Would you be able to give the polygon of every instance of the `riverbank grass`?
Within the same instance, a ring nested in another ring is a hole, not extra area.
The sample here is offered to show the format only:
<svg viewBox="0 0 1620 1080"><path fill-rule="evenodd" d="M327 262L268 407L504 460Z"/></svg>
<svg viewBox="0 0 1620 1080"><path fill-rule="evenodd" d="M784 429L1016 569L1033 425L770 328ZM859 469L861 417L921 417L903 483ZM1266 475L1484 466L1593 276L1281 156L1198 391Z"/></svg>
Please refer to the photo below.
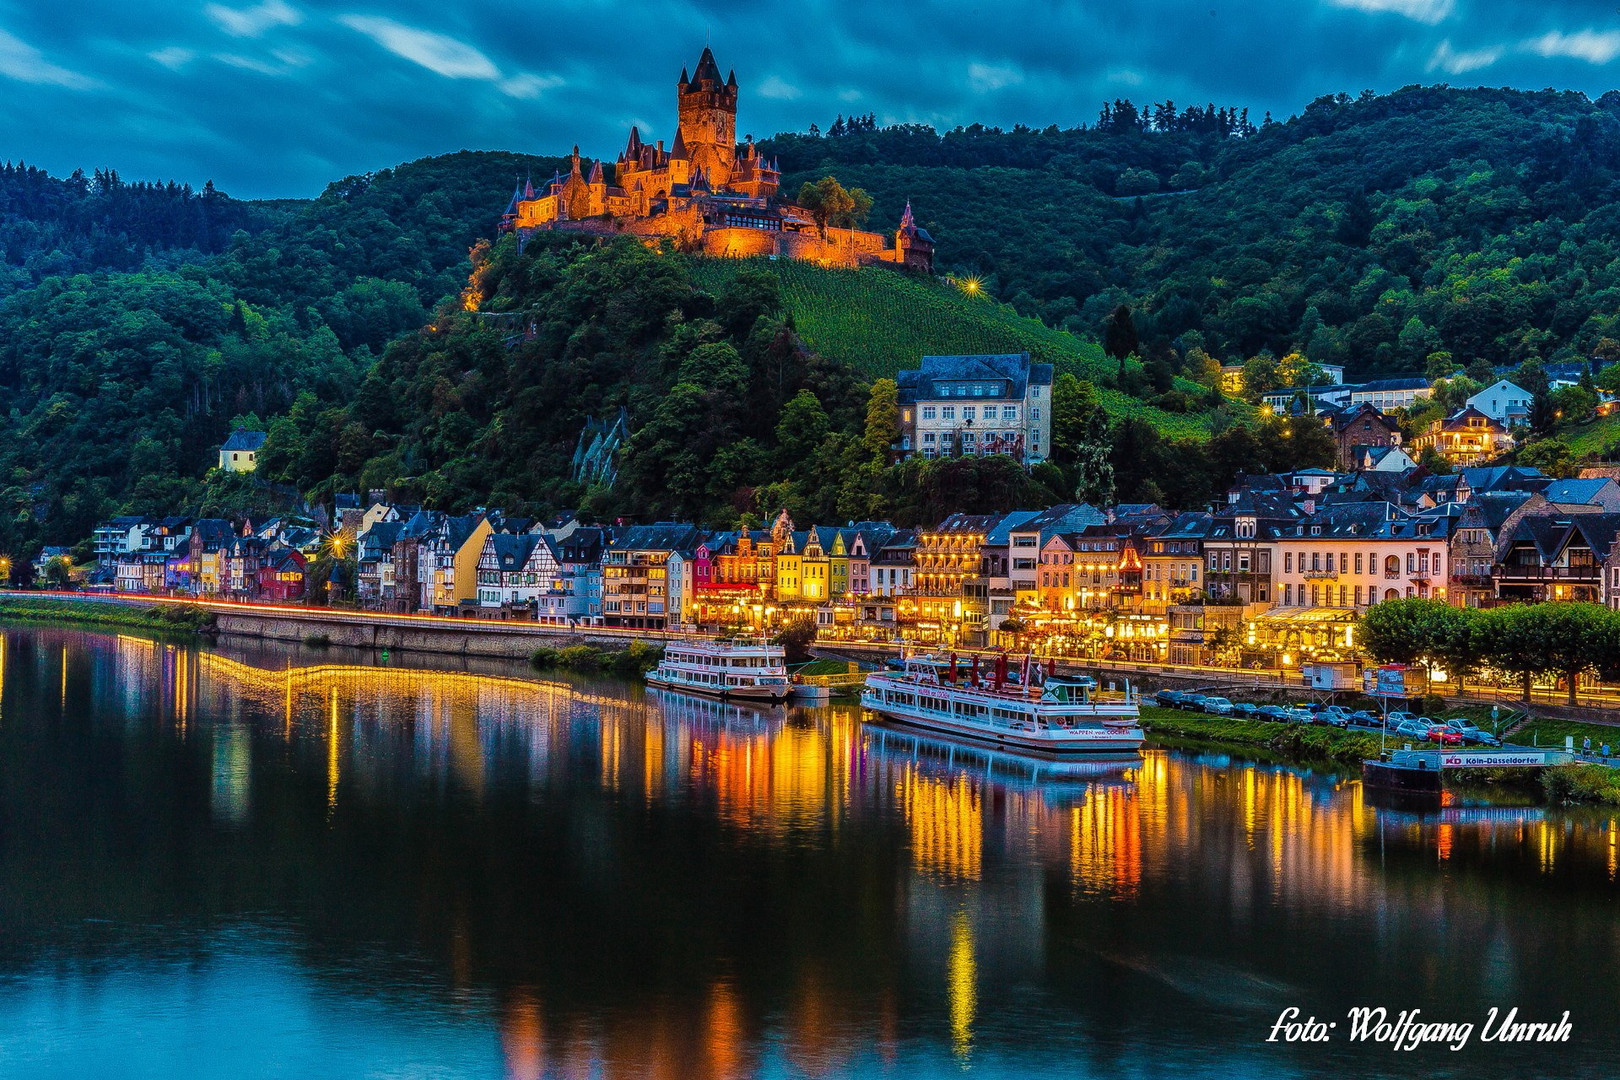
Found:
<svg viewBox="0 0 1620 1080"><path fill-rule="evenodd" d="M1271 752L1305 759L1326 760L1351 764L1379 756L1378 736L1358 731L1348 731L1324 725L1287 724L1267 721L1209 716L1156 706L1142 706L1140 711L1144 730L1156 737L1183 738L1262 748Z"/></svg>
<svg viewBox="0 0 1620 1080"><path fill-rule="evenodd" d="M530 657L531 666L541 670L559 669L584 673L604 673L637 678L658 665L663 655L663 647L636 640L623 649L606 649L591 645L577 645L556 649L544 647L537 649Z"/></svg>
<svg viewBox="0 0 1620 1080"><path fill-rule="evenodd" d="M213 616L210 612L185 605L170 604L150 605L127 605L103 602L86 602L0 594L0 620L12 621L60 623L196 633L213 625Z"/></svg>

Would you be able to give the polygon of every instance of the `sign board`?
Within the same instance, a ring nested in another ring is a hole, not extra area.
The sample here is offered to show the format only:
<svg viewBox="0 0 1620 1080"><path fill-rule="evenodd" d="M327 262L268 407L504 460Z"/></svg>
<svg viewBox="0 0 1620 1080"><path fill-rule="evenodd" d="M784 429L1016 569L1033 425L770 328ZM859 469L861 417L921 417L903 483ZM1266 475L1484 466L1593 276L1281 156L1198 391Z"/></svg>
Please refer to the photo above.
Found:
<svg viewBox="0 0 1620 1080"><path fill-rule="evenodd" d="M1363 690L1368 696L1388 698L1406 698L1424 694L1427 689L1426 672L1420 668L1409 668L1403 665L1392 664L1366 669L1363 673Z"/></svg>
<svg viewBox="0 0 1620 1080"><path fill-rule="evenodd" d="M1448 752L1442 755L1441 768L1457 768L1531 766L1540 766L1548 764L1547 755L1542 751L1522 752Z"/></svg>

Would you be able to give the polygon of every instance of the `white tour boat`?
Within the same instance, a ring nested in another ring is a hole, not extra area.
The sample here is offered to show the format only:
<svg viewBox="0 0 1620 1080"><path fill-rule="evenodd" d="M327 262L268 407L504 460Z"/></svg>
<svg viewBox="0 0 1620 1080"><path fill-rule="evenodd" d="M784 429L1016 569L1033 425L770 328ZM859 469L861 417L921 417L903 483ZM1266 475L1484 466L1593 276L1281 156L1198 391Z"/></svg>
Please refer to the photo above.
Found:
<svg viewBox="0 0 1620 1080"><path fill-rule="evenodd" d="M989 672L953 656L948 661L935 656L904 660L899 670L884 670L867 676L862 706L891 720L948 737L1005 750L1057 758L1099 754L1135 754L1144 740L1136 693L1128 687L1123 693L1100 693L1091 679L1064 679L1041 670L1039 663L1026 660L1021 671L1010 670L1004 655Z"/></svg>
<svg viewBox="0 0 1620 1080"><path fill-rule="evenodd" d="M648 684L668 689L705 694L721 698L781 701L787 698L791 689L783 649L758 638L691 642L674 642L666 646L662 662L645 677Z"/></svg>

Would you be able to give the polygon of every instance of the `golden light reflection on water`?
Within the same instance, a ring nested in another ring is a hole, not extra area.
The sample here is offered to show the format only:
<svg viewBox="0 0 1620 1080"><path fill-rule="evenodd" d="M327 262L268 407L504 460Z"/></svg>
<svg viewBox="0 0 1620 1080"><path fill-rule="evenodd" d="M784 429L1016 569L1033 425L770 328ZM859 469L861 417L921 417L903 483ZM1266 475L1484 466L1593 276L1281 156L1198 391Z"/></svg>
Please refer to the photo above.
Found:
<svg viewBox="0 0 1620 1080"><path fill-rule="evenodd" d="M920 871L949 880L978 880L983 858L984 826L980 792L964 775L943 779L922 774L915 765L903 771L896 785L897 801L903 809L910 836L914 864Z"/></svg>
<svg viewBox="0 0 1620 1080"><path fill-rule="evenodd" d="M968 1064L973 1048L973 1032L977 1009L977 964L975 955L973 927L965 911L958 911L952 916L950 952L948 974L948 991L953 1054L963 1066Z"/></svg>

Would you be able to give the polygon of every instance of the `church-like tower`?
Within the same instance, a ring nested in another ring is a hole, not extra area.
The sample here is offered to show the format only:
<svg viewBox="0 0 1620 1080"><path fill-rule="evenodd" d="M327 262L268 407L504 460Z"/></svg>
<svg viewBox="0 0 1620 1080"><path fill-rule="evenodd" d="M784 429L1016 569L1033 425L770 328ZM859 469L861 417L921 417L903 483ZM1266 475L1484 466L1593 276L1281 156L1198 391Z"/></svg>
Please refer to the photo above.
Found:
<svg viewBox="0 0 1620 1080"><path fill-rule="evenodd" d="M712 184L723 185L729 180L735 159L738 88L734 72L722 83L718 67L710 49L706 46L690 79L684 69L678 84L678 140L683 146L691 161L694 177L700 171Z"/></svg>

